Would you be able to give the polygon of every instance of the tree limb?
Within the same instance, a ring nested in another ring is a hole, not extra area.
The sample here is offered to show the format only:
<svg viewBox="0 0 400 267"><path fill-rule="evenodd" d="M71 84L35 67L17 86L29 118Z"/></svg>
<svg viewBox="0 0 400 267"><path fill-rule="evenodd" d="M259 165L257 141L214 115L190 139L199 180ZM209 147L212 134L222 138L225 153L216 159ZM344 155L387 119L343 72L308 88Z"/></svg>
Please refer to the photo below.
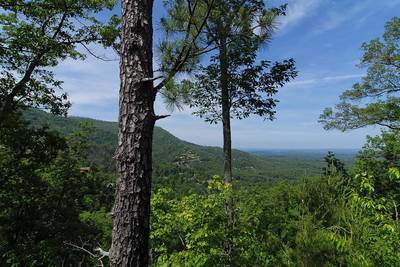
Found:
<svg viewBox="0 0 400 267"><path fill-rule="evenodd" d="M156 115L155 118L156 121L162 119L172 116L170 115Z"/></svg>

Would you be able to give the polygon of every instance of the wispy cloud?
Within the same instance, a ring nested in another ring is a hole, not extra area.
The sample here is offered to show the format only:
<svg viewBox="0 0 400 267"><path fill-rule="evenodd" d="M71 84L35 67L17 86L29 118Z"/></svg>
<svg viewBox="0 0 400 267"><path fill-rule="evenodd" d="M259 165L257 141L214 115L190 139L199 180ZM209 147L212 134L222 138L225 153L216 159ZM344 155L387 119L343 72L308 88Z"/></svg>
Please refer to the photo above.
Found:
<svg viewBox="0 0 400 267"><path fill-rule="evenodd" d="M337 1L329 2L329 6L326 6L326 9L329 10L323 18L322 22L316 28L315 33L321 33L335 29L343 24L347 22L356 23L363 23L372 15L376 12L384 8L393 8L400 5L400 0L380 0L380 6L378 8L376 4L377 0L365 0L361 1L346 1L340 2Z"/></svg>
<svg viewBox="0 0 400 267"><path fill-rule="evenodd" d="M332 76L328 76L321 79L323 81L327 81L344 80L349 79L360 78L364 75L362 74L352 74L348 75L344 75Z"/></svg>
<svg viewBox="0 0 400 267"><path fill-rule="evenodd" d="M370 1L362 1L364 2L354 3L346 8L340 8L340 10L335 8L334 3L330 8L331 10L324 19L323 23L316 27L316 33L320 33L328 31L336 28L342 24L358 16L367 9Z"/></svg>
<svg viewBox="0 0 400 267"><path fill-rule="evenodd" d="M288 6L287 15L283 17L278 21L279 25L279 30L284 31L300 22L300 21L306 17L311 15L317 8L322 2L322 0L299 0L297 1L289 1Z"/></svg>
<svg viewBox="0 0 400 267"><path fill-rule="evenodd" d="M341 75L327 76L318 78L301 80L296 81L289 83L286 87L302 86L314 84L329 82L339 81L344 80L361 78L364 75L362 74L350 74L346 75Z"/></svg>

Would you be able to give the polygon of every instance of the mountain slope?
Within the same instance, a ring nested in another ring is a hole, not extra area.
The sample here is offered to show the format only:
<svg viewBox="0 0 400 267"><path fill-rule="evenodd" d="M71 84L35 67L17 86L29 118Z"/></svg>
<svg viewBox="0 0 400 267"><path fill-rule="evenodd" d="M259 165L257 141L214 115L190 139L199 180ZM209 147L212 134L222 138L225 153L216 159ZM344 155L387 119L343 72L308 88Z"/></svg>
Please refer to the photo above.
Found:
<svg viewBox="0 0 400 267"><path fill-rule="evenodd" d="M223 156L222 148L217 147L201 146L181 140L160 127L155 127L153 153L154 171L157 184L179 186L183 183L194 184L203 186L209 176L222 174ZM303 160L298 158L278 157L263 157L237 150L233 150L233 172L239 184L265 184L282 179L298 179L305 175L318 175L323 165L322 160ZM91 142L89 159L113 172L115 165L112 158L117 142L117 123L77 117L60 117L38 110L30 110L23 116L35 127L46 126L65 135L69 134L79 129L81 123L87 123L91 125L90 138Z"/></svg>

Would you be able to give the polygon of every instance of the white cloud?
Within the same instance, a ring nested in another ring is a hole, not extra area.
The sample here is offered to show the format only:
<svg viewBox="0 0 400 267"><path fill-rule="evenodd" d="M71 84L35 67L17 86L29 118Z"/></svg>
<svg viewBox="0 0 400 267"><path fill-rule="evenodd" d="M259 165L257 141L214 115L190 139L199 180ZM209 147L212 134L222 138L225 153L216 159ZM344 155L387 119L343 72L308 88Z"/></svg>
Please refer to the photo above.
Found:
<svg viewBox="0 0 400 267"><path fill-rule="evenodd" d="M279 21L279 28L284 31L285 30L295 25L300 22L300 21L306 17L311 15L313 12L322 2L321 0L296 0L298 1L289 2L286 16L281 17Z"/></svg>
<svg viewBox="0 0 400 267"><path fill-rule="evenodd" d="M65 82L62 86L64 90L68 95L68 99L73 104L69 111L70 115L90 117L98 119L115 120L118 110L119 71L118 61L106 62L97 59L90 55L88 55L86 60L82 61L69 59L63 61L55 68L56 78ZM104 51L97 47L96 54L105 54L109 59L116 56L109 51Z"/></svg>

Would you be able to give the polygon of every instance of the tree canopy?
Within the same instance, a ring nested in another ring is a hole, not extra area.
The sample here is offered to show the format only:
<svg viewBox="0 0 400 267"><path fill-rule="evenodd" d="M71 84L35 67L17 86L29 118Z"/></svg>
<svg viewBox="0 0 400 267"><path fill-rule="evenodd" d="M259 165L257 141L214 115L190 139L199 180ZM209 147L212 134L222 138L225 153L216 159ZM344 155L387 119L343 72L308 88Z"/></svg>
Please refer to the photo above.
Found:
<svg viewBox="0 0 400 267"><path fill-rule="evenodd" d="M259 64L255 63L256 53L252 52L245 56L243 55L235 60L230 60L229 68L229 99L231 115L232 118L243 119L252 115L256 115L270 120L274 119L276 103L280 101L273 97L279 91L277 89L297 75L294 66L294 60L291 59L280 62L273 63L266 60L261 61ZM221 122L222 118L222 112L221 108L222 96L218 85L220 82L220 76L217 57L212 57L211 64L201 68L201 72L196 75L196 82L193 88L190 92L190 106L195 109L194 114L204 119L208 122L213 123Z"/></svg>
<svg viewBox="0 0 400 267"><path fill-rule="evenodd" d="M269 119L273 119L277 100L273 97L284 84L297 75L293 59L273 63L267 60L257 58L259 49L270 41L276 25L276 18L285 14L286 5L276 8L267 8L262 1L246 1L242 6L241 1L223 1L217 8L207 27L207 33L211 38L212 44L220 50L216 55L212 55L207 66L202 65L196 74L193 89L189 93L189 105L196 110L194 114L203 118L209 122L216 123L223 120L222 115L224 100L224 91L227 91L227 101L225 101L231 117L239 119L247 118L251 115L257 115ZM222 45L226 48L224 52L220 49Z"/></svg>
<svg viewBox="0 0 400 267"><path fill-rule="evenodd" d="M400 18L396 17L386 23L385 32L382 39L374 39L362 45L363 55L359 67L363 68L367 68L367 75L363 77L361 82L354 84L352 88L343 92L344 93L340 96L341 102L333 108L326 108L320 117L320 121L324 124L325 129L338 129L343 131L355 129L371 125L378 125L393 129L400 129L400 100L399 96L400 88Z"/></svg>

